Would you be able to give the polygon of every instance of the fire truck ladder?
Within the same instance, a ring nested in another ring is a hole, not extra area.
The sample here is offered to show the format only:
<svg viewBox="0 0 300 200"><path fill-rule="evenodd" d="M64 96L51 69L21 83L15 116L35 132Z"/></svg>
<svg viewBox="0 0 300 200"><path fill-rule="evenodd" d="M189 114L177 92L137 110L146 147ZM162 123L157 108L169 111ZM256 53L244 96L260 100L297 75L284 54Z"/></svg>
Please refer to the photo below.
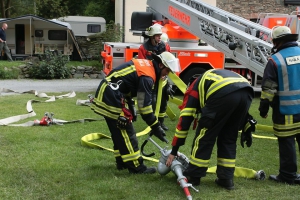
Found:
<svg viewBox="0 0 300 200"><path fill-rule="evenodd" d="M250 70L262 77L264 69L271 52L272 46L270 38L271 33L271 29L265 27L238 16L197 0L147 0L147 11L159 14L171 20L180 26L203 40L207 43L223 53L237 62L245 66Z"/></svg>

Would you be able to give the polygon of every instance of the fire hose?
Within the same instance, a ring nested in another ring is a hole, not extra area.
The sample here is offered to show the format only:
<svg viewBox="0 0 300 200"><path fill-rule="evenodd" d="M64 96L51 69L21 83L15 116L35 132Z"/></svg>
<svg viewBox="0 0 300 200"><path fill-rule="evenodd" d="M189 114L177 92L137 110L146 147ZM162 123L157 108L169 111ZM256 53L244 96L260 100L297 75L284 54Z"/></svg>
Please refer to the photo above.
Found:
<svg viewBox="0 0 300 200"><path fill-rule="evenodd" d="M144 149L149 140L151 142L160 150L161 156L158 162L157 170L160 175L165 175L169 173L171 170L177 177L177 181L184 192L188 200L192 200L192 197L190 193L188 188L190 187L191 188L197 192L199 192L200 191L193 187L193 185L187 182L187 178L183 175L183 173L187 168L189 163L189 159L184 154L179 152L173 161L170 167L167 167L165 164L171 151L172 150L167 150L167 147L163 148L156 143L151 137L151 133L150 136L145 140L141 146L141 151L143 156L147 157L151 157L155 155L155 153L154 152L149 154L145 153ZM235 169L234 176L239 177L243 177L254 178L257 180L264 180L266 176L265 172L262 170L256 171L251 169L239 167L235 167ZM216 171L216 166L208 168L207 172L210 173L215 173Z"/></svg>
<svg viewBox="0 0 300 200"><path fill-rule="evenodd" d="M25 119L35 116L36 116L36 114L33 109L32 106L33 103L39 103L42 101L36 100L28 100L26 106L27 113L25 114L17 115L9 117L2 119L0 119L0 126L22 126L24 127L41 125L40 126L58 125L62 125L64 124L80 122L81 123L94 121L105 120L103 119L97 119L87 118L69 121L54 118L54 114L50 112L45 112L44 116L39 121L38 119L20 124L12 124L19 121ZM69 93L57 96L49 96L45 93L38 93L38 92L34 90L31 90L20 93L23 94L26 93L33 94L37 97L42 98L50 98L44 102L52 102L56 100L54 99L61 99L65 97L70 98L76 97L76 93L74 91ZM92 95L88 95L89 99L87 100L81 101L83 100L77 100L76 105L83 105L83 102L86 106L87 105L93 100ZM19 93L9 89L1 88L0 92L7 93Z"/></svg>
<svg viewBox="0 0 300 200"><path fill-rule="evenodd" d="M187 178L183 175L183 173L187 168L189 163L189 159L183 154L179 152L178 153L178 154L173 161L171 166L167 167L165 164L171 151L161 147L151 138L151 133L150 136L145 140L141 146L141 151L144 156L149 157L150 157L156 154L155 153L147 154L144 152L144 148L148 141L152 142L156 147L160 150L161 156L159 160L157 169L159 174L161 175L165 175L169 173L171 171L173 171L177 177L177 181L184 192L188 200L192 200L192 197L189 191L189 187L196 191L196 193L200 191L197 189L191 184L187 182Z"/></svg>

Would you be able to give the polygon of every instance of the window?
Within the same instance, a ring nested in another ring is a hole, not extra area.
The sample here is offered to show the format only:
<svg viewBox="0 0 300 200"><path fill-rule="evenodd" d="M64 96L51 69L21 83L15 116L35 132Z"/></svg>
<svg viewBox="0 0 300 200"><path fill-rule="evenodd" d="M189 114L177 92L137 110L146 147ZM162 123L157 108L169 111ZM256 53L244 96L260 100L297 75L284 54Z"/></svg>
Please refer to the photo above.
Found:
<svg viewBox="0 0 300 200"><path fill-rule="evenodd" d="M284 0L284 4L287 5L299 5L300 4L300 0Z"/></svg>
<svg viewBox="0 0 300 200"><path fill-rule="evenodd" d="M88 24L87 27L87 32L90 33L97 33L101 31L101 26L99 25L92 24Z"/></svg>
<svg viewBox="0 0 300 200"><path fill-rule="evenodd" d="M43 37L43 30L35 30L35 37Z"/></svg>
<svg viewBox="0 0 300 200"><path fill-rule="evenodd" d="M51 40L67 40L67 31L65 30L49 30L48 33L48 39Z"/></svg>

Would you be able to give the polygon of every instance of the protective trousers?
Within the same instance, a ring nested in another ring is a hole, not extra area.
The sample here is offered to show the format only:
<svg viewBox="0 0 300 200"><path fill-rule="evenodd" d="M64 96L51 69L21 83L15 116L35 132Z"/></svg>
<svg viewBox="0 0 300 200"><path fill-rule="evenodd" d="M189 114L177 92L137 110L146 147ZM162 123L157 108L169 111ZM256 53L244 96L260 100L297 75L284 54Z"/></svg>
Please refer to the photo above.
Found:
<svg viewBox="0 0 300 200"><path fill-rule="evenodd" d="M136 173L140 171L145 171L146 167L143 163L143 158L141 157L138 145L138 141L136 135L136 133L132 125L132 123L127 126L126 129L120 129L116 126L117 122L117 120L112 119L105 117L105 119L111 133L112 140L114 145L114 155L116 159L117 165L117 166L124 165L125 168L128 168L129 172Z"/></svg>
<svg viewBox="0 0 300 200"><path fill-rule="evenodd" d="M297 175L297 152L295 142L295 138L297 141L299 150L300 152L300 114L290 115L285 115L281 114L279 107L279 100L278 96L275 96L272 103L273 112L272 115L274 134L278 137L279 153L279 164L280 162L279 173L280 177L287 182L293 182Z"/></svg>
<svg viewBox="0 0 300 200"><path fill-rule="evenodd" d="M118 90L113 89L104 81L102 81L97 89L93 104L91 107L92 110L98 114L102 115L105 119L111 133L112 140L114 145L114 151L117 165L121 165L125 164L126 168L131 172L136 173L140 171L144 171L147 167L143 164L143 160L140 154L136 133L133 127L132 123L128 124L125 129L119 129L117 126L117 121L122 111L122 102L123 94Z"/></svg>
<svg viewBox="0 0 300 200"><path fill-rule="evenodd" d="M293 135L295 136L283 137L278 137L279 151L280 162L280 166L279 171L281 178L288 182L293 182L294 180L297 176L297 163L296 152L295 137L297 136Z"/></svg>
<svg viewBox="0 0 300 200"><path fill-rule="evenodd" d="M252 101L253 95L247 88L244 88L233 92L219 98L210 97L203 108L193 143L191 154L190 163L186 173L195 177L202 177L206 176L206 172L209 165L209 162L214 145L217 139L217 168L216 172L219 179L232 179L234 174L236 153L236 143L239 130L243 121L247 114Z"/></svg>

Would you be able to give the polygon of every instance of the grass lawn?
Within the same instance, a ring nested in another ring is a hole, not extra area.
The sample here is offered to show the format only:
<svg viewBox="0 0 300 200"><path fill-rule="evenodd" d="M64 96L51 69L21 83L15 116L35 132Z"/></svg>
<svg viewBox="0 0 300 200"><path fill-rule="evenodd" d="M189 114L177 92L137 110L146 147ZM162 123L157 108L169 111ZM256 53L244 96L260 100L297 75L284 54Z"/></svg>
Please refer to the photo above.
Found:
<svg viewBox="0 0 300 200"><path fill-rule="evenodd" d="M0 199L7 200L51 200L55 199L64 200L107 200L112 199L135 200L143 199L150 200L169 200L186 199L181 187L176 183L176 177L172 172L163 177L157 173L150 175L131 175L126 170L116 171L113 153L103 150L89 148L81 146L81 137L91 133L101 133L111 136L104 120L93 122L46 126L20 127L0 126ZM208 174L201 181L201 186L195 187L201 191L197 193L190 189L193 199L287 199L299 199L299 186L292 186L273 182L267 179L263 181L243 178L234 178L235 190L229 191L219 187L214 182L216 174ZM54 112L54 118L66 120L73 120L85 118L102 118L92 112L88 106L79 106L75 104L77 99L87 99L88 93L77 93L76 98L68 98L58 99L54 102L44 103L45 99L38 98L31 94L0 96L0 102L1 106L0 119L26 113L26 102L31 99L36 99L43 102L33 104L33 108L37 115L17 123L22 123L42 118L45 112ZM279 164L278 155L278 146L276 140L254 138L252 147L241 148L238 137L237 148L237 155L236 166L258 170L263 169L267 175L278 173ZM271 117L264 119L260 118L257 110L260 100L256 98L253 102L250 112L257 120L259 124L271 125ZM189 157L194 131L191 130L187 139L186 145L180 148L180 151ZM172 140L177 122L166 118L165 123L170 129L167 133L168 141ZM134 126L138 132L147 127L140 116ZM159 158L159 150L150 143L146 147L147 153L156 152L155 158ZM94 142L112 149L112 142L108 140L100 140ZM255 134L273 137L271 132L257 130ZM211 167L216 165L216 149L214 149L211 160ZM156 162L145 161L147 166L157 166ZM140 136L139 141L140 146L147 136ZM179 111L175 105L171 105L178 117ZM154 138L163 148L167 145ZM170 143L167 148L171 148Z"/></svg>

